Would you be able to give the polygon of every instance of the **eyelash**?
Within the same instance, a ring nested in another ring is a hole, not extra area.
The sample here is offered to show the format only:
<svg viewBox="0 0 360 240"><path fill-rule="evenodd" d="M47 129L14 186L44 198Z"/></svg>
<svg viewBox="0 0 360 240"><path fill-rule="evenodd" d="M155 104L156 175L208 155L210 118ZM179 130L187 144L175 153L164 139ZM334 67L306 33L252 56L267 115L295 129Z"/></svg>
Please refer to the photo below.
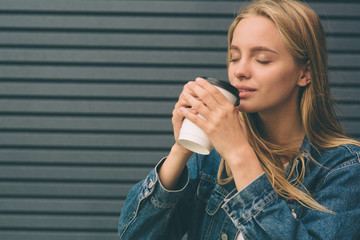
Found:
<svg viewBox="0 0 360 240"><path fill-rule="evenodd" d="M266 61L256 60L258 63L263 64L265 65L270 63L270 61Z"/></svg>
<svg viewBox="0 0 360 240"><path fill-rule="evenodd" d="M267 61L255 60L259 63L265 65L270 63L272 61ZM230 62L235 62L241 59L231 59Z"/></svg>

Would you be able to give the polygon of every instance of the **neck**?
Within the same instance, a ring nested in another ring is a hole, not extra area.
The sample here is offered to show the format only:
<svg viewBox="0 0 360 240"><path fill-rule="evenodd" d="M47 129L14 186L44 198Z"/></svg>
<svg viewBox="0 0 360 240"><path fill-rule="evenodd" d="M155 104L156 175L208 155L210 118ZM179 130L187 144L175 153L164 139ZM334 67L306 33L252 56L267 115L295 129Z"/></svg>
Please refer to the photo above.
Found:
<svg viewBox="0 0 360 240"><path fill-rule="evenodd" d="M300 114L299 109L293 107L293 110L289 110L284 113L276 113L272 112L271 114L259 113L259 116L262 123L264 132L267 139L275 144L280 145L286 147L300 147L304 137L305 133L302 122Z"/></svg>

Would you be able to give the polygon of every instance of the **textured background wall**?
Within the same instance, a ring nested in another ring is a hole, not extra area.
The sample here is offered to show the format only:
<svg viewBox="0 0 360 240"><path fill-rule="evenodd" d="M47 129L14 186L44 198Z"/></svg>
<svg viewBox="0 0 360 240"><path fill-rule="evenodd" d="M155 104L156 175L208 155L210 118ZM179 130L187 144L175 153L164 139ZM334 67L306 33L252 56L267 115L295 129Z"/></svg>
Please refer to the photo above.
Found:
<svg viewBox="0 0 360 240"><path fill-rule="evenodd" d="M0 239L55 240L65 239L92 240L117 240L117 224L119 213L128 190L134 183L143 178L159 159L166 154L173 142L171 123L171 111L184 83L198 76L211 76L226 79L226 35L227 29L240 5L241 1L182 1L42 0L0 0ZM322 18L327 34L329 45L330 80L343 125L350 135L360 139L360 81L360 4L343 1L308 1Z"/></svg>

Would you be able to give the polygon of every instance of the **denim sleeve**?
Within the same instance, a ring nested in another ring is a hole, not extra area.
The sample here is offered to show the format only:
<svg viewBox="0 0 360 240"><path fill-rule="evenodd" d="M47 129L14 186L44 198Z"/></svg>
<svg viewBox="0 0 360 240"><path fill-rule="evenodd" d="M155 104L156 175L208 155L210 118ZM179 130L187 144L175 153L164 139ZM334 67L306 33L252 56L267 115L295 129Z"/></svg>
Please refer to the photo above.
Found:
<svg viewBox="0 0 360 240"><path fill-rule="evenodd" d="M319 187L318 191L314 196L315 200L322 205L337 213L333 214L307 209L301 218L297 218L288 206L285 200L279 198L265 174L262 175L241 191L230 195L226 199L222 207L227 214L232 220L234 224L242 233L245 239L322 239L326 240L333 239L360 239L360 164L358 159L354 159L345 163L328 173Z"/></svg>
<svg viewBox="0 0 360 240"><path fill-rule="evenodd" d="M136 184L129 192L121 212L118 229L120 239L135 239L139 240L144 239L148 240L155 239L180 239L186 229L182 229L184 226L180 224L176 225L171 219L175 213L175 208L182 196L184 190L187 186L189 181L188 167L185 168L180 178L177 190L171 191L164 188L159 181L158 170L165 159L164 157L159 163L144 180ZM164 234L173 234L172 237ZM174 228L170 232L169 228Z"/></svg>

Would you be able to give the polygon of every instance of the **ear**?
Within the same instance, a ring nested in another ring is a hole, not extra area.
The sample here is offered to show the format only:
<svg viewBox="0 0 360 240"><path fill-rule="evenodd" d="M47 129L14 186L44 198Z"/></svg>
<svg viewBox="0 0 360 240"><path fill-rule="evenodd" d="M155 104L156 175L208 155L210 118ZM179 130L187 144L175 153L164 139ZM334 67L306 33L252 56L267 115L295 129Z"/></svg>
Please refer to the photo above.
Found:
<svg viewBox="0 0 360 240"><path fill-rule="evenodd" d="M298 86L303 87L304 87L311 83L311 74L310 63L308 60L307 62L303 68L299 79L298 82Z"/></svg>

